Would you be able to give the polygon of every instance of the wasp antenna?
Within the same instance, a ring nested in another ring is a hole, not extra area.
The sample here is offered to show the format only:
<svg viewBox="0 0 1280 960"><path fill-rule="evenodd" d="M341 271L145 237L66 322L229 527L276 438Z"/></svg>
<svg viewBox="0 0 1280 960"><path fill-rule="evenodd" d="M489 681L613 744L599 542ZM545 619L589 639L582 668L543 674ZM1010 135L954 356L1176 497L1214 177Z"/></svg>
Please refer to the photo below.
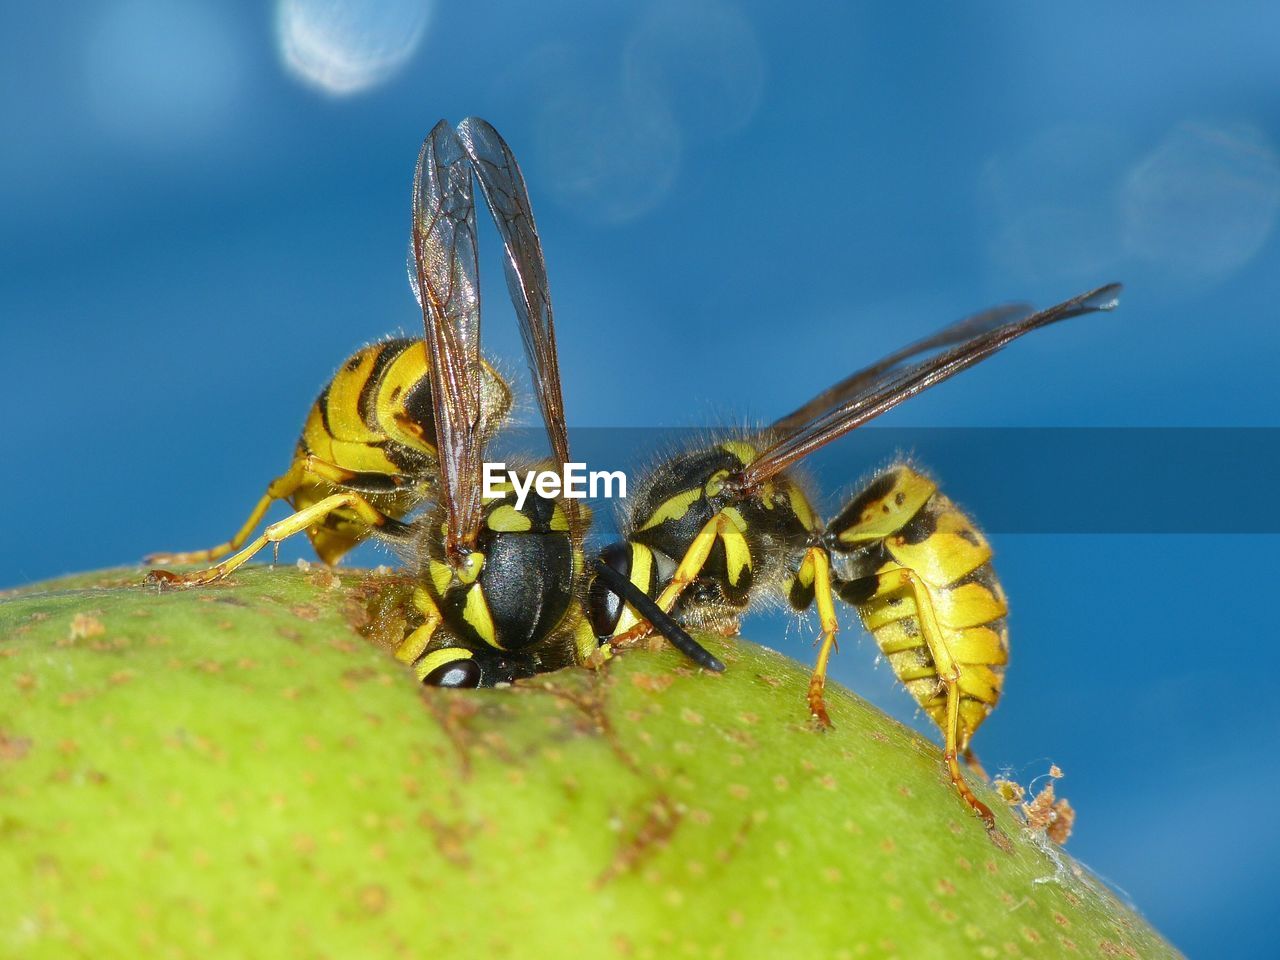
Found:
<svg viewBox="0 0 1280 960"><path fill-rule="evenodd" d="M725 665L688 634L683 628L652 599L631 581L601 559L597 558L597 572L615 594L626 601L677 649L701 667L716 672L724 672Z"/></svg>

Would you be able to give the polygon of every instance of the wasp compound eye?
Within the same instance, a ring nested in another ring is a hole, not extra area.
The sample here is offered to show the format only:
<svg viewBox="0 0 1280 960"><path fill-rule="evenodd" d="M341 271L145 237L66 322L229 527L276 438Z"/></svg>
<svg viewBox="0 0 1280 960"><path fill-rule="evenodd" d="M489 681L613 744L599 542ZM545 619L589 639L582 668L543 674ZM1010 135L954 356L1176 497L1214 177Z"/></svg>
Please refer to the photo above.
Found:
<svg viewBox="0 0 1280 960"><path fill-rule="evenodd" d="M447 662L428 673L423 679L424 685L451 688L477 688L481 681L481 668L474 659L467 657Z"/></svg>

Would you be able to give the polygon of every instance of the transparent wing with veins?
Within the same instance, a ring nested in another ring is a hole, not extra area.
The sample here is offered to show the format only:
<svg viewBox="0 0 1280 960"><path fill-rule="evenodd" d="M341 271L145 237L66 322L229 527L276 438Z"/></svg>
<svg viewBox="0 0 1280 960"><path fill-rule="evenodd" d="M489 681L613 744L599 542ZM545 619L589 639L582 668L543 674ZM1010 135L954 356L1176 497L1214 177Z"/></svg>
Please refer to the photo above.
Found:
<svg viewBox="0 0 1280 960"><path fill-rule="evenodd" d="M882 382L902 368L906 361L943 348L956 345L1013 321L1027 317L1035 312L1030 304L1017 303L997 306L964 318L923 339L914 342L886 356L875 363L850 375L791 413L775 422L773 428L778 431L790 431L798 429L820 415L863 393L875 383Z"/></svg>
<svg viewBox="0 0 1280 960"><path fill-rule="evenodd" d="M553 316L545 261L522 172L510 148L496 130L483 119L471 117L459 124L457 134L470 160L504 244L506 280L517 315L543 421L546 427L554 457L559 465L569 462L568 443Z"/></svg>
<svg viewBox="0 0 1280 960"><path fill-rule="evenodd" d="M740 474L736 481L744 490L754 488L822 446L883 413L907 399L988 358L1015 339L1031 331L1065 319L1115 308L1121 285L1109 284L1028 316L992 323L989 314L981 314L948 328L893 355L855 375L779 422L788 426L799 413L818 409L808 420L793 429L770 430L774 442ZM904 362L921 351L952 343L951 348L913 363ZM832 406L819 402L832 395Z"/></svg>
<svg viewBox="0 0 1280 960"><path fill-rule="evenodd" d="M484 432L481 416L480 296L479 292L475 216L471 182L471 163L451 126L441 120L423 143L414 177L411 281L422 308L429 361L442 496L447 510L446 547L451 558L473 549L481 520L480 472Z"/></svg>

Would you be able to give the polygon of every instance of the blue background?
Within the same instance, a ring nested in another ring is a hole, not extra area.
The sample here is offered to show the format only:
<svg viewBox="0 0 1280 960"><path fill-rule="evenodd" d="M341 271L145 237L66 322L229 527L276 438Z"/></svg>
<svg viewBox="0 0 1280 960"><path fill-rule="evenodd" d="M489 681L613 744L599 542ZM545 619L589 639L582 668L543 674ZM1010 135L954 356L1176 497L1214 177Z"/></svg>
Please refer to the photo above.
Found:
<svg viewBox="0 0 1280 960"><path fill-rule="evenodd" d="M1280 107L1274 3L975 3L946 7L863 4L470 2L435 6L289 0L281 4L105 0L10 9L0 43L0 402L6 502L0 586L137 559L151 549L201 547L227 536L288 457L308 401L353 347L390 332L420 329L404 273L410 177L419 141L439 117L487 116L513 144L529 180L552 273L569 421L575 426L685 426L775 417L864 362L963 313L1011 298L1048 303L1114 278L1128 283L1121 311L1045 332L884 418L900 426L1279 426L1276 382ZM992 536L1013 609L1014 664L1003 703L978 738L984 762L1026 781L1059 763L1080 819L1069 849L1124 891L1181 949L1198 956L1272 956L1280 929L1274 904L1280 843L1273 667L1275 535L996 533ZM834 675L911 723L922 721L851 626ZM1145 502L1144 483L1164 482L1155 445L1147 481L1099 463L1086 489L1045 480L1044 499ZM1238 492L1274 489L1274 449L1258 472L1185 492L1188 517L1232 513ZM484 242L488 350L521 370L491 237ZM870 467L850 438L812 464L825 490L840 490ZM763 615L745 630L805 657L812 629ZM961 503L981 500L973 466L949 491Z"/></svg>

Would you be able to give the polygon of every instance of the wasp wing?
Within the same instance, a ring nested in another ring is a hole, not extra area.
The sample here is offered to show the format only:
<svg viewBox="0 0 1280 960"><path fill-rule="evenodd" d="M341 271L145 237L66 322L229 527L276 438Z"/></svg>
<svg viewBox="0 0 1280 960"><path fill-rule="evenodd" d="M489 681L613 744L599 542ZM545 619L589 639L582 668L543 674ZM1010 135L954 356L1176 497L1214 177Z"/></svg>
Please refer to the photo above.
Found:
<svg viewBox="0 0 1280 960"><path fill-rule="evenodd" d="M522 173L509 146L489 123L473 116L460 123L457 130L504 243L506 280L518 318L539 405L557 463L568 463L568 444L553 317L545 260Z"/></svg>
<svg viewBox="0 0 1280 960"><path fill-rule="evenodd" d="M863 394L877 382L882 382L900 369L906 361L943 348L959 344L1006 324L1030 316L1035 310L1030 304L1018 303L997 306L964 318L927 337L910 344L886 356L874 364L856 372L815 397L801 407L774 423L773 429L782 433L797 430L818 416L845 403L850 399Z"/></svg>
<svg viewBox="0 0 1280 960"><path fill-rule="evenodd" d="M475 216L471 182L471 163L451 126L441 120L423 143L414 177L412 244L414 289L422 306L430 370L441 487L447 510L446 548L452 556L473 548L481 520L480 474L483 438L481 402L480 311Z"/></svg>
<svg viewBox="0 0 1280 960"><path fill-rule="evenodd" d="M1015 339L1031 331L1065 319L1115 308L1121 285L1109 284L1028 316L1008 320L988 329L981 313L918 343L950 343L953 337L966 337L949 349L914 363L903 364L902 360L913 355L916 343L900 352L903 356L883 366L884 361L848 379L863 378L860 386L852 390L835 388L835 403L792 430L770 431L774 441L742 472L739 483L747 489L755 487L817 449L896 406L904 400L943 381L991 356ZM972 322L974 328L956 332ZM816 405L812 403L799 409L804 411Z"/></svg>

